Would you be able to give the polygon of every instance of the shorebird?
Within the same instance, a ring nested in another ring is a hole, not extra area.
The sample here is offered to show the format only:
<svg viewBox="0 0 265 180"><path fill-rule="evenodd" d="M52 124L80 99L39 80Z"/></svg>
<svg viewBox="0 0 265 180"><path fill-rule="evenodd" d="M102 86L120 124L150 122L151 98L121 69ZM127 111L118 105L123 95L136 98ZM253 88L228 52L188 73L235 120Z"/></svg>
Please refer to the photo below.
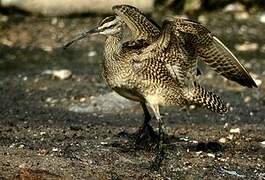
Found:
<svg viewBox="0 0 265 180"><path fill-rule="evenodd" d="M102 20L98 26L83 33L75 38L64 46L65 48L76 41L82 39L88 35L106 35L106 39L104 52L105 58L103 65L103 76L107 84L115 91L122 96L131 100L140 102L145 116L143 125L140 129L138 137L136 141L140 142L144 138L149 137L154 138L153 131L150 127L149 123L151 116L148 110L147 105L151 108L158 122L159 129L157 145L158 149L158 153L153 162L155 167L159 167L164 155L163 148L163 131L164 125L159 110L159 106L183 106L191 104L195 104L221 114L227 113L228 110L226 106L218 96L200 86L196 81L196 77L198 70L197 61L200 59L218 73L222 75L226 78L248 87L257 87L255 82L243 66L229 49L214 35L205 27L199 23L186 19L176 17L164 20L161 27L142 13L139 9L128 5L119 5L112 8L115 14Z"/></svg>

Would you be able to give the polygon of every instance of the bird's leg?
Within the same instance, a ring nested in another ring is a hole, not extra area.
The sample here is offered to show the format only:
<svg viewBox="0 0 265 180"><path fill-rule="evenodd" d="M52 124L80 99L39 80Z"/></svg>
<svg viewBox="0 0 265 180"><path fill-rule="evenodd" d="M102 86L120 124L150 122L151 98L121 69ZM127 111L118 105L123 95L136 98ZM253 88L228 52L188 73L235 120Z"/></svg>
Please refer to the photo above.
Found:
<svg viewBox="0 0 265 180"><path fill-rule="evenodd" d="M145 103L141 102L141 104L144 114L144 120L143 127L147 126L147 124L148 126L151 119L151 116Z"/></svg>
<svg viewBox="0 0 265 180"><path fill-rule="evenodd" d="M138 133L137 131L137 135L135 143L136 148L146 149L144 148L149 146L148 145L158 141L158 136L150 125L149 123L151 119L151 116L145 103L141 102L141 104L144 114L144 121L142 126L140 127Z"/></svg>
<svg viewBox="0 0 265 180"><path fill-rule="evenodd" d="M163 161L165 154L163 146L164 138L164 124L159 111L159 106L157 105L151 105L151 107L155 114L155 116L158 122L159 128L159 139L157 143L157 153L154 159L151 164L151 169L156 170L158 170L160 167L162 161Z"/></svg>

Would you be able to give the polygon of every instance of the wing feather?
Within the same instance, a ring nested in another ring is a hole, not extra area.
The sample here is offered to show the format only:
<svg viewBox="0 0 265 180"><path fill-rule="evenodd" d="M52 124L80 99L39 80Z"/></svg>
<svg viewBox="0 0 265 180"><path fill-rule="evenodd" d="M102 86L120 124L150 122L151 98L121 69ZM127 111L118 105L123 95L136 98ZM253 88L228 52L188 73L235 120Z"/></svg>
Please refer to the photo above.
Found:
<svg viewBox="0 0 265 180"><path fill-rule="evenodd" d="M186 43L188 44L187 48L194 48L197 55L203 59L205 63L218 73L222 75L228 79L236 82L244 86L251 87L257 87L256 83L247 71L230 50L216 37L210 33L210 31L200 24L192 21L176 18L175 23L176 21L175 30L181 32L185 38Z"/></svg>
<svg viewBox="0 0 265 180"><path fill-rule="evenodd" d="M222 75L228 79L236 82L244 86L250 87L257 87L256 83L247 71L235 56L219 39L214 36L210 44L203 48L198 47L197 49L198 55L203 58L204 62L211 67L218 73Z"/></svg>
<svg viewBox="0 0 265 180"><path fill-rule="evenodd" d="M197 73L196 68L196 59L190 56L189 52L186 51L185 48L180 48L184 46L182 37L174 35L175 32L172 29L175 23L169 20L163 21L162 29L160 35L157 40L147 47L142 50L141 56L143 60L148 59L152 59L162 61L165 65L170 75L182 85L188 85L192 83Z"/></svg>
<svg viewBox="0 0 265 180"><path fill-rule="evenodd" d="M115 13L116 14L124 21L131 31L132 35L132 41L136 41L143 40L148 42L149 44L155 40L159 36L160 32L160 27L153 21L146 16L138 9L132 6L128 5L117 5L112 8Z"/></svg>
<svg viewBox="0 0 265 180"><path fill-rule="evenodd" d="M132 43L142 42L146 45L142 55L143 59L147 57L152 58L167 57L175 57L173 58L166 58L165 63L171 66L171 72L175 72L177 74L183 74L185 76L196 74L197 61L196 57L200 57L208 65L214 70L228 79L236 82L244 86L251 87L257 87L255 82L243 66L229 49L205 27L199 23L190 20L178 18L174 18L170 20L166 20L163 24L161 32L159 26L151 20L146 17L142 12L133 6L124 5L113 6L113 11L123 20L132 32ZM184 57L177 57L175 52L182 51L178 54L184 53Z"/></svg>

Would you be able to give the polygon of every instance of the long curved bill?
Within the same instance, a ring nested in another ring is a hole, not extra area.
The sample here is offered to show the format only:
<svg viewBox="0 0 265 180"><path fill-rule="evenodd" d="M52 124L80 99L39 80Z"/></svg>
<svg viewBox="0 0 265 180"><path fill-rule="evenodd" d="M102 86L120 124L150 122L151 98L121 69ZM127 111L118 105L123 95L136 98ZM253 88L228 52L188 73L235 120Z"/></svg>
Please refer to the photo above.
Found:
<svg viewBox="0 0 265 180"><path fill-rule="evenodd" d="M75 42L84 38L88 35L91 34L98 33L98 29L96 26L95 28L88 30L80 34L72 40L68 42L65 44L64 43L63 49L65 49Z"/></svg>

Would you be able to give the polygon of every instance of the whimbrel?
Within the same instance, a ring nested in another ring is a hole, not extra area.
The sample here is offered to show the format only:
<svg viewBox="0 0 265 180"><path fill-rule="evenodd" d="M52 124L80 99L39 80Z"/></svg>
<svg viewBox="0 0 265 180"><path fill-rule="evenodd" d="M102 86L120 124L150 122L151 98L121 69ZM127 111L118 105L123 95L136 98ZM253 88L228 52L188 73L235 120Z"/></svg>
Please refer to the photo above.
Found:
<svg viewBox="0 0 265 180"><path fill-rule="evenodd" d="M248 87L258 87L252 78L243 66L226 46L206 28L200 24L190 20L178 18L166 19L161 27L145 16L141 11L134 7L126 5L120 5L112 7L115 15L104 19L100 22L98 26L83 33L72 41L65 45L65 48L75 41L83 38L90 34L99 34L107 36L105 47L105 55L103 76L109 86L120 95L131 100L140 102L144 112L145 118L138 141L145 137L145 133L150 131L149 122L151 118L147 105L151 108L158 122L159 127L158 154L154 160L154 164L160 165L163 154L163 122L160 115L159 106L182 106L191 104L195 104L221 114L225 114L228 110L226 106L218 96L213 93L206 90L196 82L197 66L198 59L200 59L208 65L214 70L228 79Z"/></svg>

